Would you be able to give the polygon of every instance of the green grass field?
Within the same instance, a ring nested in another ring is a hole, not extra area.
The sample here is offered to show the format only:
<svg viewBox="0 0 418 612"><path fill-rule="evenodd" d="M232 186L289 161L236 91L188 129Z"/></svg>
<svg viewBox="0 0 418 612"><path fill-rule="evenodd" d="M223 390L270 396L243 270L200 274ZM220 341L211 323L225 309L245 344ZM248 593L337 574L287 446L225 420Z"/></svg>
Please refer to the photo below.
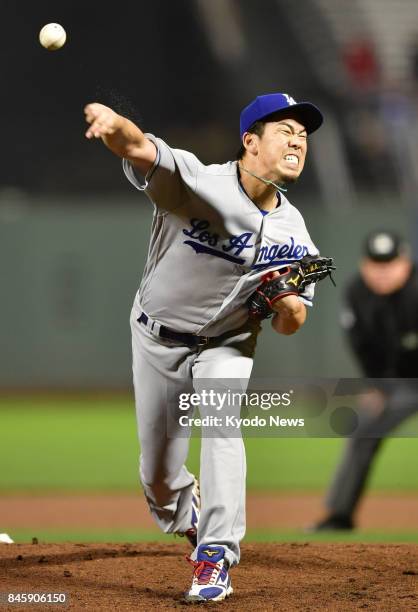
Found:
<svg viewBox="0 0 418 612"><path fill-rule="evenodd" d="M102 530L73 530L69 531L41 529L14 529L12 535L15 543L30 543L33 537L37 537L39 542L46 543L68 542L115 543L162 542L169 544L184 543L183 539L155 530L116 531ZM341 542L354 543L358 542L381 543L418 543L418 532L400 531L357 530L352 533L326 533L311 535L295 530L265 530L261 529L253 530L249 529L246 534L245 541L252 542Z"/></svg>
<svg viewBox="0 0 418 612"><path fill-rule="evenodd" d="M0 399L0 425L2 435L0 449L0 495L15 492L101 492L134 491L138 490L137 467L139 449L137 440L133 401L130 397L73 397L55 398L45 397ZM248 438L246 442L248 466L248 490L295 491L314 491L323 492L328 484L343 447L344 439L296 439ZM395 438L385 441L385 449L378 457L369 487L373 491L412 492L417 491L416 466L417 439L412 438ZM178 541L155 530L149 531L85 531L16 529L12 535L16 542L30 542L33 536L44 542L98 542ZM273 531L260 529L248 531L246 541L278 541L418 542L418 532L402 532L357 531L352 534L337 534L307 535L301 532L287 530ZM191 442L188 466L193 471L198 472L200 442L196 436Z"/></svg>
<svg viewBox="0 0 418 612"><path fill-rule="evenodd" d="M97 398L28 398L0 399L0 425L2 434L0 448L0 491L56 491L60 490L87 491L128 491L137 489L137 466L138 448L133 402L129 397ZM327 486L345 441L338 439L296 439L248 438L246 442L248 465L248 490L309 491L322 490ZM390 491L417 491L416 466L417 439L413 438L393 438L385 441L385 449L378 457L369 490ZM198 470L199 438L192 438L188 465L193 472Z"/></svg>

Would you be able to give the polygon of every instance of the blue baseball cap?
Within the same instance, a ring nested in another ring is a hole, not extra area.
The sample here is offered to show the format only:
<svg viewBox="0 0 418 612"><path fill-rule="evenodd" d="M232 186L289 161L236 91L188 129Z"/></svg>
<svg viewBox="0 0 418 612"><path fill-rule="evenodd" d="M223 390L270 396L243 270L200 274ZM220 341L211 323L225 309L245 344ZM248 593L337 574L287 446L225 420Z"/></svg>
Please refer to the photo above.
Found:
<svg viewBox="0 0 418 612"><path fill-rule="evenodd" d="M304 126L309 134L313 132L319 128L323 122L323 116L320 110L316 106L309 102L302 102L298 103L289 95L285 93L276 93L259 96L243 109L240 116L240 132L241 140L243 135L255 122L264 118L273 113L290 109L295 112L295 116Z"/></svg>

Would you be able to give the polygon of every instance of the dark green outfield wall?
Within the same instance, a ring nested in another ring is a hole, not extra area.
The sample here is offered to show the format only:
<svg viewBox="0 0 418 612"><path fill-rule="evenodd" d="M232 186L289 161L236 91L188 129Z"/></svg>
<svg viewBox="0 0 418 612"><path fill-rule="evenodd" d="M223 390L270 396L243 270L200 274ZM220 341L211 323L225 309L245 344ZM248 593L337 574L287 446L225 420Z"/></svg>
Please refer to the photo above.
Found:
<svg viewBox="0 0 418 612"><path fill-rule="evenodd" d="M0 352L0 387L122 387L130 385L130 357L129 314L146 256L152 207L139 196L138 206L132 206L132 200L115 199L113 203L70 201L55 206L53 202L0 202L0 265L1 281ZM396 208L356 207L356 212L332 213L310 207L303 211L311 234L323 254L335 256L338 267L336 290L327 280L318 287L316 303L304 328L293 337L282 337L270 331L268 321L260 338L254 376L353 376L357 371L344 346L338 322L341 289L355 266L362 240L369 229L384 225L404 230L408 223L405 213Z"/></svg>

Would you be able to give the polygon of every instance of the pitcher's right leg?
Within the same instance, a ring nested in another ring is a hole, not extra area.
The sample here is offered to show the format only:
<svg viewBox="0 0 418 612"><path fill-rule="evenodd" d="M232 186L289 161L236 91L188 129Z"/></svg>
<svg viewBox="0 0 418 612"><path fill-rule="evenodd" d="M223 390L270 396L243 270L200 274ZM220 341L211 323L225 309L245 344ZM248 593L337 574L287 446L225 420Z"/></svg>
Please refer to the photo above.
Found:
<svg viewBox="0 0 418 612"><path fill-rule="evenodd" d="M170 418L169 394L175 389L179 392L186 389L190 383L190 363L194 356L187 347L161 343L136 321L135 306L131 319L133 359L133 375L138 433L141 448L140 465L140 477L152 515L162 530L167 533L180 532L187 532L191 525L195 479L185 466L189 446L190 428L182 427Z"/></svg>

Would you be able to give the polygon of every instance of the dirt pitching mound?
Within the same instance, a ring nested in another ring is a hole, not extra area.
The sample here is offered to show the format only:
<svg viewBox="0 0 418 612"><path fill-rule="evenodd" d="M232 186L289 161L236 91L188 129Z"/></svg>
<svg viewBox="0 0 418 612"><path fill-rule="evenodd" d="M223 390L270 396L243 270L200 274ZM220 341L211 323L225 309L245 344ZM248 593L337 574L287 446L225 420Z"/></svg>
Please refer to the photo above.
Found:
<svg viewBox="0 0 418 612"><path fill-rule="evenodd" d="M334 610L343 612L362 609L383 611L418 610L418 547L413 545L309 544L244 544L242 550L242 563L231 571L234 594L226 603L209 605L211 610L228 610L299 611ZM38 605L36 609L91 610L157 610L184 609L194 607L182 601L182 594L190 582L192 567L183 559L191 550L184 544L162 544L143 543L136 545L88 544L66 544L0 545L0 592L67 593L69 597L69 606ZM31 606L6 605L2 601L1 610L13 611L35 609Z"/></svg>

